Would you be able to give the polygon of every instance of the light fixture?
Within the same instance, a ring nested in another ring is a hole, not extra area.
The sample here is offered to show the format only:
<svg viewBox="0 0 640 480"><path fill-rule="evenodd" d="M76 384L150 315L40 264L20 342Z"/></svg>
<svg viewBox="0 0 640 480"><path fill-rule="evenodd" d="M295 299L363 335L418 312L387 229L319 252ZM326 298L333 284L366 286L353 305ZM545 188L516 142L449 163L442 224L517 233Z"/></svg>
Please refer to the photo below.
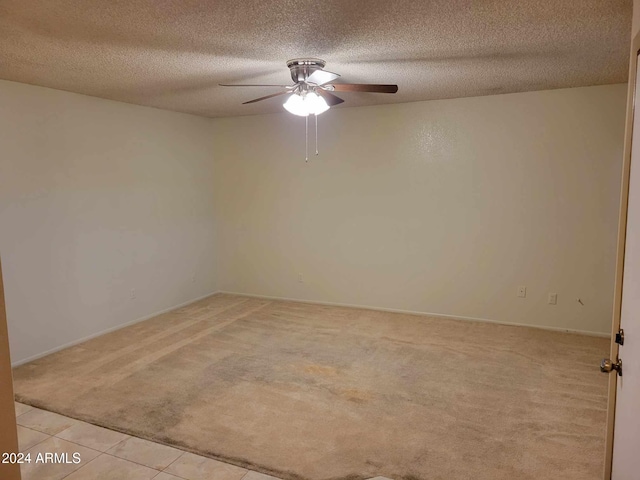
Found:
<svg viewBox="0 0 640 480"><path fill-rule="evenodd" d="M329 109L329 106L323 97L314 92L308 92L304 98L304 101L310 114L319 115L323 113Z"/></svg>
<svg viewBox="0 0 640 480"><path fill-rule="evenodd" d="M308 131L309 127L308 123L309 115L313 115L315 122L315 154L318 155L318 123L317 116L328 110L330 108L325 99L314 91L307 88L294 90L289 96L283 106L287 111L295 115L305 117L305 161L308 161Z"/></svg>
<svg viewBox="0 0 640 480"><path fill-rule="evenodd" d="M286 102L283 105L284 108L292 114L305 117L309 115L304 101L302 97L298 94L294 94L290 95Z"/></svg>
<svg viewBox="0 0 640 480"><path fill-rule="evenodd" d="M295 93L291 94L283 106L286 110L295 115L306 117L311 114L314 115L319 115L329 109L329 106L323 98L313 91L306 91L308 92Z"/></svg>

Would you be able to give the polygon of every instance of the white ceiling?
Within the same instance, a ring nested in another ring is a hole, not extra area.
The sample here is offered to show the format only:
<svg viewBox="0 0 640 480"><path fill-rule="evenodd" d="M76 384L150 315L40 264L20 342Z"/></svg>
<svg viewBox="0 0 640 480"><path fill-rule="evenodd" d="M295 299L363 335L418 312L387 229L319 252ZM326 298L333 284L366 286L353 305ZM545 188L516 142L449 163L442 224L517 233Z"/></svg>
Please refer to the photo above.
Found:
<svg viewBox="0 0 640 480"><path fill-rule="evenodd" d="M282 111L282 97L244 106L241 102L275 92L268 88L223 88L217 83L292 83L285 61L297 57L318 57L327 60L326 69L341 74L343 82L398 83L399 94L342 93L346 106L401 102L626 82L633 0L312 0L249 0L245 1L183 0L0 0L0 78L154 107L213 117Z"/></svg>

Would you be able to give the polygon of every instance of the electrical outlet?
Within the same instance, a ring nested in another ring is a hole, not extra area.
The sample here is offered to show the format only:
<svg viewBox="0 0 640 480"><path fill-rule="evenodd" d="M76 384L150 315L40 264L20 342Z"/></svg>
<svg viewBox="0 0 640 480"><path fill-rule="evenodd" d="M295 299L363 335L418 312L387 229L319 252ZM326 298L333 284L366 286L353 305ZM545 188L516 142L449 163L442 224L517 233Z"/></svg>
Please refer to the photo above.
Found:
<svg viewBox="0 0 640 480"><path fill-rule="evenodd" d="M304 283L303 276L302 272L301 274L300 272L298 275L298 282L300 283Z"/></svg>
<svg viewBox="0 0 640 480"><path fill-rule="evenodd" d="M526 286L519 286L517 292L517 296L523 298L527 297L526 296Z"/></svg>
<svg viewBox="0 0 640 480"><path fill-rule="evenodd" d="M552 305L556 305L557 303L557 293L549 293L548 298L548 304Z"/></svg>
<svg viewBox="0 0 640 480"><path fill-rule="evenodd" d="M135 289L131 289L130 292L130 299L136 299L137 293L136 295L136 291Z"/></svg>

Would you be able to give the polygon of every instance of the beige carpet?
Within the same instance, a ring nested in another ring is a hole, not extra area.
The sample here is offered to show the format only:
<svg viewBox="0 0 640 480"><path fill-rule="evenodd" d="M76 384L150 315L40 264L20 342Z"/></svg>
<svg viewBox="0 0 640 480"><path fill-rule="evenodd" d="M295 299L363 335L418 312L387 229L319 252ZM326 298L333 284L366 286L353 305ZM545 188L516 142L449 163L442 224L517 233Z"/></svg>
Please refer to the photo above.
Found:
<svg viewBox="0 0 640 480"><path fill-rule="evenodd" d="M603 463L607 377L598 372L599 359L607 353L608 340L518 327L223 295L216 295L181 309L95 339L15 369L17 400L127 433L173 445L289 479L353 479L382 475L396 479L449 480L600 480Z"/></svg>

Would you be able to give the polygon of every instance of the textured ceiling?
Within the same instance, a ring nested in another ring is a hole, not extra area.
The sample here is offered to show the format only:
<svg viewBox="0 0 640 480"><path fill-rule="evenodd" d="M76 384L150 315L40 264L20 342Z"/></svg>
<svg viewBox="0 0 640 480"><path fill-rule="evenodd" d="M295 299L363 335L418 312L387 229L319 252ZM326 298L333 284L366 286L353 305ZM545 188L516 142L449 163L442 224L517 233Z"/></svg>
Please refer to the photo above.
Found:
<svg viewBox="0 0 640 480"><path fill-rule="evenodd" d="M0 78L154 107L214 117L282 111L282 97L245 106L241 102L275 92L268 88L223 88L217 83L292 83L285 62L290 58L310 56L326 59L326 69L341 74L343 82L398 83L398 95L342 93L346 106L401 102L626 82L633 0L312 0L235 0L0 0Z"/></svg>

